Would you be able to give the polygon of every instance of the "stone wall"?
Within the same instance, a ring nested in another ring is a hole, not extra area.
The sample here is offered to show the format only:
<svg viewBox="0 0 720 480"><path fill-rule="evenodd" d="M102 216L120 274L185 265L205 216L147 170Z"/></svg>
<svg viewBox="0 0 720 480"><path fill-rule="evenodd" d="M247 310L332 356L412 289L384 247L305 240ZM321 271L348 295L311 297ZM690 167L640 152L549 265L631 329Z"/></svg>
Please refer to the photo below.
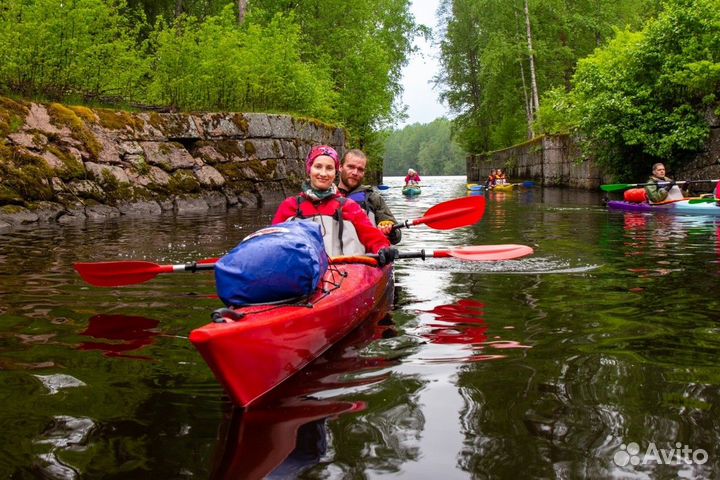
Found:
<svg viewBox="0 0 720 480"><path fill-rule="evenodd" d="M492 169L499 168L505 169L511 181L532 180L547 186L561 186L596 190L603 183L613 183L615 179L605 175L592 159L579 161L582 155L578 143L569 136L541 136L528 142L505 149L485 154L469 155L466 160L468 182L477 182L484 181ZM708 109L706 119L710 127L710 136L705 149L691 162L671 173L675 178L688 180L697 179L720 179L720 120L713 109Z"/></svg>
<svg viewBox="0 0 720 480"><path fill-rule="evenodd" d="M278 203L287 196L297 193L305 173L304 158L312 145L321 143L333 145L341 155L345 149L346 138L344 130L315 121L282 115L251 113L201 113L197 114L133 113L54 104L26 103L0 97L0 229L19 224L46 221L68 222L125 215L149 215L165 212L201 211L232 206L256 206L265 202Z"/></svg>
<svg viewBox="0 0 720 480"><path fill-rule="evenodd" d="M523 180L532 180L547 186L561 186L590 189L595 189L607 181L593 160L586 160L579 163L576 161L581 155L577 145L569 136L540 136L530 141L506 149L479 155L471 155L466 158L468 182L484 181L492 169L503 168L512 182Z"/></svg>

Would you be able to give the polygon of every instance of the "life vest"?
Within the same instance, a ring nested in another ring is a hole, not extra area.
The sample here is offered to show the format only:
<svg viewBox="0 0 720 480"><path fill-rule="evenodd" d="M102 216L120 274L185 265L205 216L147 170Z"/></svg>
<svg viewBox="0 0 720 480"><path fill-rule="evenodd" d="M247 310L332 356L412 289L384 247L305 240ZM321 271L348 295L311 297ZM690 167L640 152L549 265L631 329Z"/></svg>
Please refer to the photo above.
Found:
<svg viewBox="0 0 720 480"><path fill-rule="evenodd" d="M306 219L314 222L320 225L326 252L330 256L357 255L361 255L365 253L365 247L360 241L354 225L349 221L343 219L343 207L346 202L346 198L342 197L338 197L334 199L338 205L332 215L320 214L306 216L302 211L302 203L309 201L304 197L298 194L297 201L296 215L290 220L299 219Z"/></svg>
<svg viewBox="0 0 720 480"><path fill-rule="evenodd" d="M346 198L349 198L358 203L363 210L369 216L370 220L373 225L377 225L376 219L375 212L371 210L368 201L368 193L365 189L361 191L356 191L346 196Z"/></svg>

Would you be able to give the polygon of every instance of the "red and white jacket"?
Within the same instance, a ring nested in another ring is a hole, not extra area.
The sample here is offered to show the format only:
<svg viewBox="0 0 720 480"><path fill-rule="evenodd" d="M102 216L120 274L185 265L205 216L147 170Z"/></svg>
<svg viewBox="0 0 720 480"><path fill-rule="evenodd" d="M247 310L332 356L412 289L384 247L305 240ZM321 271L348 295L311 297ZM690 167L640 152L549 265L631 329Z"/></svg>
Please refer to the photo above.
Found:
<svg viewBox="0 0 720 480"><path fill-rule="evenodd" d="M318 201L313 201L302 193L297 196L288 198L281 203L272 221L273 225L294 219L304 219L311 220L321 225L326 250L329 256L356 255L367 253L376 253L382 248L390 246L390 242L384 234L373 225L367 215L357 203L352 200L339 195Z"/></svg>

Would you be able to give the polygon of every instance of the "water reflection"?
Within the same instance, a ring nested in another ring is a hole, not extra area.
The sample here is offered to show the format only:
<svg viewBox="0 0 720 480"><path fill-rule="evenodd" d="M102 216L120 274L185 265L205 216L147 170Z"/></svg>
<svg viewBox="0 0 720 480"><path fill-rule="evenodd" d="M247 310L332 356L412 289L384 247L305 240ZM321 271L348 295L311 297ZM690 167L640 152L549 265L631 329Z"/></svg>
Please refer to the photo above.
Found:
<svg viewBox="0 0 720 480"><path fill-rule="evenodd" d="M159 331L158 326L159 322L145 317L120 315L98 314L89 319L88 326L80 335L106 340L111 342L84 342L76 347L80 350L97 350L109 357L121 357L148 360L152 358L145 356L127 355L127 353L152 344Z"/></svg>
<svg viewBox="0 0 720 480"><path fill-rule="evenodd" d="M38 454L33 470L42 478L69 480L80 478L80 473L77 467L72 465L68 460L63 459L63 456L70 456L74 453L79 453L89 449L88 439L96 424L89 418L78 418L70 416L56 416L51 423L35 442L40 445L48 445L52 447L50 451Z"/></svg>
<svg viewBox="0 0 720 480"><path fill-rule="evenodd" d="M460 363L504 359L507 355L498 351L513 349L527 349L532 347L513 340L503 340L500 334L489 334L487 324L484 315L486 305L482 302L472 299L462 299L454 303L435 306L430 310L424 310L425 314L418 317L420 322L414 333L422 336L429 344L419 354L423 361L435 363L439 362Z"/></svg>
<svg viewBox="0 0 720 480"><path fill-rule="evenodd" d="M396 335L395 327L389 315L362 322L355 331L298 374L287 381L256 405L246 410L233 408L225 416L220 432L211 478L216 479L229 479L294 478L326 459L332 442L332 434L328 424L343 415L361 412L367 408L367 402L358 400L348 401L340 398L372 391L374 386L390 378L390 368L400 361L366 355L366 348L372 341L390 338Z"/></svg>
<svg viewBox="0 0 720 480"><path fill-rule="evenodd" d="M72 262L137 258L162 263L178 263L216 256L233 248L242 237L269 222L275 206L182 217L119 219L60 227L47 225L0 234L0 367L1 427L8 441L0 449L0 478L233 478L233 474L292 476L303 478L661 478L717 478L720 471L720 372L720 303L716 294L720 272L719 219L641 215L607 211L600 203L600 193L537 187L488 201L485 217L475 226L446 232L419 226L405 230L401 250L439 249L462 245L516 243L533 246L536 255L519 261L480 265L448 259L399 261L396 265L397 299L390 324L372 323L351 343L331 351L261 404L246 412L232 411L223 390L186 338L189 331L209 321L208 314L218 306L211 275L164 275L144 285L102 290L87 287L72 271ZM633 441L644 451L651 442L666 449L678 443L709 452L705 465L615 464L615 455ZM444 177L411 201L392 188L383 194L399 219L417 218L435 204L467 193L464 178ZM484 354L498 356L491 361L481 361Z"/></svg>
<svg viewBox="0 0 720 480"><path fill-rule="evenodd" d="M250 410L234 409L229 413L224 421L219 437L221 448L216 454L210 478L215 479L237 479L252 480L266 478L295 478L304 471L318 464L327 453L330 434L326 423L331 417L363 410L366 406L361 402L353 402L310 400L289 401L271 408Z"/></svg>

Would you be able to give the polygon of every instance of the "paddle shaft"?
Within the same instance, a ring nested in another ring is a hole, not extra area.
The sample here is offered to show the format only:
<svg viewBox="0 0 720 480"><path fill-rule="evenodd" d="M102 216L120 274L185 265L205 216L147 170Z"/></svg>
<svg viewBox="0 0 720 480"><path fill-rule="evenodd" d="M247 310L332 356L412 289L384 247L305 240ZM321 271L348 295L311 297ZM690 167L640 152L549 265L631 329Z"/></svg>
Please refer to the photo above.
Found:
<svg viewBox="0 0 720 480"><path fill-rule="evenodd" d="M78 263L74 264L75 269L87 283L97 286L110 287L138 284L148 281L163 273L190 272L213 270L217 259L209 259L199 262L174 265L160 265L143 261L133 261L86 263ZM413 258L444 258L451 257L467 261L496 261L507 260L533 254L533 248L521 245L499 245L467 246L444 250L409 252L398 252L396 259ZM359 258L367 260L372 258L377 259L377 254L355 256L331 257L331 263L347 263Z"/></svg>

